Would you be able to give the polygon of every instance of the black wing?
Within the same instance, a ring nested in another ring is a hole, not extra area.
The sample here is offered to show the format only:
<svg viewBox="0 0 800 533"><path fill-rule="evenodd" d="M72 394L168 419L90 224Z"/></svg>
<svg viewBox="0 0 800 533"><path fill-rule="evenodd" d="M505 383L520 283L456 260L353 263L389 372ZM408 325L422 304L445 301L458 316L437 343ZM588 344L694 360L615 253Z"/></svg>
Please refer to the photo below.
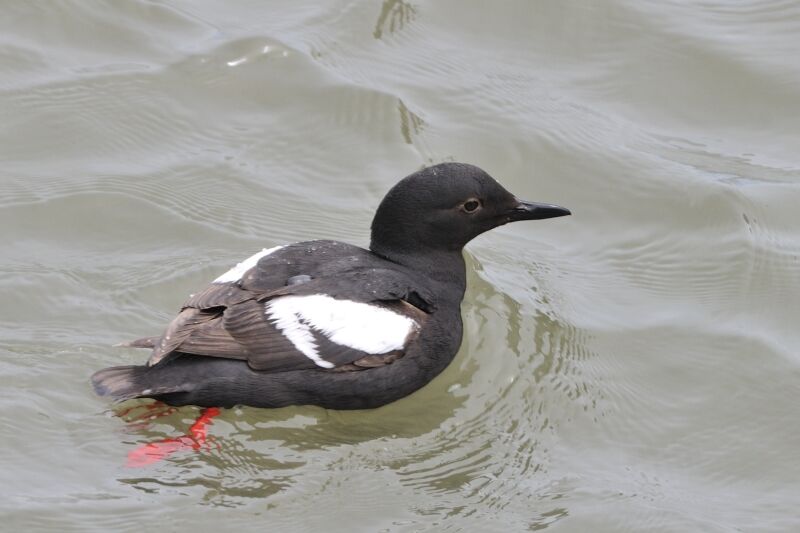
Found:
<svg viewBox="0 0 800 533"><path fill-rule="evenodd" d="M202 291L191 296L160 338L135 340L132 346L153 346L148 365L155 365L170 356L190 354L245 360L254 370L279 371L316 368L334 371L355 370L389 364L404 354L405 348L417 335L434 306L432 297L409 277L397 271L370 267L374 256L365 252L367 260L353 261L350 255L347 260L350 265L338 264L334 256L324 265L307 265L291 256L263 257L256 266L245 272L237 282L214 283ZM396 337L393 342L383 343L379 337L371 342L361 342L357 335L365 330L367 339L374 337L369 324L382 324L371 315L384 317L394 325L390 333ZM364 322L361 326L341 319L341 305L358 311ZM339 329L327 327L320 315L320 301L325 308L331 308Z"/></svg>

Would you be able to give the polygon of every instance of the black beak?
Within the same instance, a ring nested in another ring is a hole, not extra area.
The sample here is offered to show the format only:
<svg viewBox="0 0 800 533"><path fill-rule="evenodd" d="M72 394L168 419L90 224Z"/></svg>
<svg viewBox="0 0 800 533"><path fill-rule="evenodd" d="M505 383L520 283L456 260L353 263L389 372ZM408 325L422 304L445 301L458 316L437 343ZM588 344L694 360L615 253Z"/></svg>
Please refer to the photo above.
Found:
<svg viewBox="0 0 800 533"><path fill-rule="evenodd" d="M518 204L508 213L509 221L532 220L544 219L557 217L571 215L570 210L557 205L524 201L518 199Z"/></svg>

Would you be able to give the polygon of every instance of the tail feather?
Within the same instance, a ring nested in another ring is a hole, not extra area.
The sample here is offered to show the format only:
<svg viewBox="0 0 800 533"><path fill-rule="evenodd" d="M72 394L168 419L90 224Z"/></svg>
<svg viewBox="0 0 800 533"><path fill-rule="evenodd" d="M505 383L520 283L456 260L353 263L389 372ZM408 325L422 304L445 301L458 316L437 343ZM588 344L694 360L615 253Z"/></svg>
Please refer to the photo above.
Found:
<svg viewBox="0 0 800 533"><path fill-rule="evenodd" d="M91 376L91 382L97 395L110 397L118 401L141 397L151 397L161 394L180 391L182 387L174 385L153 384L152 367L132 365L106 368L98 371Z"/></svg>

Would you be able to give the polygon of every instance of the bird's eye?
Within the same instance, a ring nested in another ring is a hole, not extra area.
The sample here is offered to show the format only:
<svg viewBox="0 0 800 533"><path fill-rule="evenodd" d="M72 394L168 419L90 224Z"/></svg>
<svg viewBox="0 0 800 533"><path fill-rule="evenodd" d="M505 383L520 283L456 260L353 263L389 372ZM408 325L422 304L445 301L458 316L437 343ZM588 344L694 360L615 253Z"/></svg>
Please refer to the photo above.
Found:
<svg viewBox="0 0 800 533"><path fill-rule="evenodd" d="M468 199L462 206L463 210L468 213L472 213L479 209L481 205L480 201L476 199Z"/></svg>

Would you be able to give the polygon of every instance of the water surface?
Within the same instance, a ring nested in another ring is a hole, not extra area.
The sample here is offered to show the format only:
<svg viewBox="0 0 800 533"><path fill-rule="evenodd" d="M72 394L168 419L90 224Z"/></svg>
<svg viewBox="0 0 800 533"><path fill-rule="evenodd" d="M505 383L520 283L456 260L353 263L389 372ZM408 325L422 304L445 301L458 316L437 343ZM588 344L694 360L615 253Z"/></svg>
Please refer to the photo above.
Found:
<svg viewBox="0 0 800 533"><path fill-rule="evenodd" d="M457 1L239 2L131 1L119 2L11 2L0 19L0 340L0 512L9 531L220 531L610 531L795 531L800 529L800 333L800 91L800 6L793 2L635 2L631 0L485 3ZM145 468L126 468L126 454L142 444L183 435L200 411L189 406L154 419L134 420L146 401L129 414L92 395L87 378L98 367L143 361L147 354L110 347L116 342L157 333L188 294L260 248L315 237L367 244L370 215L393 182L423 165L454 160L479 164L520 197L571 207L572 218L515 224L483 236L468 246L469 290L463 305L466 338L456 360L437 380L408 398L374 411L338 412L311 407L224 410L209 428L210 446L179 452Z"/></svg>

